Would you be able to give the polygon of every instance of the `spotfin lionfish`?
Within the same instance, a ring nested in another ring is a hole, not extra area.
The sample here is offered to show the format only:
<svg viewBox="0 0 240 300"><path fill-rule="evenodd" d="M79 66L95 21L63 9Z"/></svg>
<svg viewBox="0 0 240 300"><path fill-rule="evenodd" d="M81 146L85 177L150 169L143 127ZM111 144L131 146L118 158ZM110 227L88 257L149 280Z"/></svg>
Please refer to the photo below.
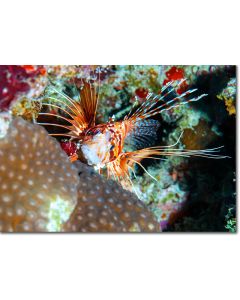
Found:
<svg viewBox="0 0 240 300"><path fill-rule="evenodd" d="M155 179L140 162L146 158L159 159L163 156L174 156L189 157L193 156L213 158L223 158L227 157L215 154L222 147L202 150L179 149L175 147L179 144L181 135L175 144L167 146L155 146L129 152L124 152L123 148L126 141L130 140L140 144L154 136L159 126L159 122L151 118L163 112L191 102L196 102L208 95L204 94L193 96L197 89L190 89L178 95L172 81L163 86L159 94L148 93L141 105L131 111L120 121L115 121L111 117L107 123L96 125L96 115L99 97L95 84L87 80L82 80L82 86L79 90L79 101L74 100L64 93L58 90L52 85L50 86L57 94L65 99L65 101L51 97L48 98L62 105L60 106L53 104L41 103L47 105L55 107L64 113L64 117L62 114L40 113L40 115L50 115L62 119L68 123L67 125L47 123L37 123L43 125L49 125L61 127L68 130L66 133L53 133L52 136L61 136L70 137L70 141L74 141L78 143L78 148L75 154L70 157L71 161L79 160L90 165L97 167L100 173L102 168L106 167L107 171L108 177L113 177L124 186L132 184L130 171L134 172L134 168L135 164L139 165L150 176ZM176 85L179 86L186 80L180 80ZM168 97L174 92L174 96Z"/></svg>

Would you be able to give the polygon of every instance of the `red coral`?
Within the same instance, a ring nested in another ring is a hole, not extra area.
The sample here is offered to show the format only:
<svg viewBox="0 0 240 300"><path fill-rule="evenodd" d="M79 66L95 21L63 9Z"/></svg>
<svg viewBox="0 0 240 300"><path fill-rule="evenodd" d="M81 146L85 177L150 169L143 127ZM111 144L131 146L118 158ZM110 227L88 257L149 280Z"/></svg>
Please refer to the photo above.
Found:
<svg viewBox="0 0 240 300"><path fill-rule="evenodd" d="M73 142L68 141L64 142L61 142L60 144L63 150L65 151L68 156L72 156L72 155L76 154L77 148L76 144Z"/></svg>
<svg viewBox="0 0 240 300"><path fill-rule="evenodd" d="M180 80L185 78L185 73L183 68L178 68L175 66L174 66L167 72L166 73L166 77L168 77L164 80L163 85L166 85L168 82L173 81ZM179 87L179 90L178 88L177 93L181 94L183 92L187 89L188 85L185 80Z"/></svg>
<svg viewBox="0 0 240 300"><path fill-rule="evenodd" d="M138 97L144 99L142 98L146 98L148 94L148 90L144 88L141 88L141 87L137 89L136 90L135 92Z"/></svg>
<svg viewBox="0 0 240 300"><path fill-rule="evenodd" d="M44 75L45 70L42 66L22 65L24 66L10 65L6 65L4 66L0 66L0 109L7 110L12 101L14 100L17 93L25 93L29 91L30 87L29 80L33 80L35 76Z"/></svg>
<svg viewBox="0 0 240 300"><path fill-rule="evenodd" d="M184 78L184 70L180 68L178 68L174 66L167 72L166 71L166 75L169 80L179 80Z"/></svg>

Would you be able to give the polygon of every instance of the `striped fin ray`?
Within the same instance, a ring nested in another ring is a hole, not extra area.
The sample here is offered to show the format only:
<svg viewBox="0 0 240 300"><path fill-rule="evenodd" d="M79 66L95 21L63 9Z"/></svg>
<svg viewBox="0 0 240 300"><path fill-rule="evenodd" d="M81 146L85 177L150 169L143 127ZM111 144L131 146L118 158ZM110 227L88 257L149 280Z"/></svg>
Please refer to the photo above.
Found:
<svg viewBox="0 0 240 300"><path fill-rule="evenodd" d="M153 147L147 148L140 150L131 153L131 157L136 160L139 161L145 158L149 158L158 159L162 156L171 156L188 157L186 158L193 157L203 157L217 159L229 158L228 156L220 155L218 153L223 146L208 149L196 150L182 149L163 147L159 146L157 147Z"/></svg>
<svg viewBox="0 0 240 300"><path fill-rule="evenodd" d="M82 80L83 84L83 86L80 90L80 105L82 110L83 110L86 120L88 124L88 127L94 126L95 124L95 120L98 102L98 97L94 84L92 84L89 82L85 80Z"/></svg>
<svg viewBox="0 0 240 300"><path fill-rule="evenodd" d="M145 100L135 112L130 112L125 118L125 120L132 119L140 120L149 118L168 110L184 105L188 103L198 101L208 94L203 94L196 96L192 96L198 89L191 89L186 91L179 95L175 93L176 88L182 84L186 80L184 79L177 82L176 86L173 86L173 82L170 82L164 86L161 90L160 95L155 95L152 93L148 94ZM172 98L168 99L172 93L174 95Z"/></svg>
<svg viewBox="0 0 240 300"><path fill-rule="evenodd" d="M219 154L219 152L224 146L200 150L194 150L174 148L180 141L181 135L177 141L174 145L164 146L151 147L131 152L127 152L123 153L115 160L107 165L108 173L116 178L117 178L124 188L129 181L130 170L134 172L134 166L139 165L144 171L147 174L154 180L156 180L144 167L141 163L142 160L148 158L152 159L161 160L163 156L174 156L190 158L191 157L202 157L214 159L220 159L229 158L231 157Z"/></svg>
<svg viewBox="0 0 240 300"><path fill-rule="evenodd" d="M95 119L97 107L98 100L98 96L94 85L85 80L82 80L82 86L79 92L79 101L74 100L64 93L60 91L51 83L50 88L54 91L60 96L66 100L64 101L57 98L51 97L47 97L52 101L56 102L56 103L62 105L60 106L54 104L42 103L42 105L56 107L60 111L64 112L67 116L66 118L59 114L55 115L50 113L41 113L38 115L54 116L58 118L62 119L70 124L65 125L57 124L51 124L54 126L62 127L69 130L68 134L73 136L77 136L81 134L84 130L90 127L95 125ZM42 123L42 125L47 125L46 123Z"/></svg>

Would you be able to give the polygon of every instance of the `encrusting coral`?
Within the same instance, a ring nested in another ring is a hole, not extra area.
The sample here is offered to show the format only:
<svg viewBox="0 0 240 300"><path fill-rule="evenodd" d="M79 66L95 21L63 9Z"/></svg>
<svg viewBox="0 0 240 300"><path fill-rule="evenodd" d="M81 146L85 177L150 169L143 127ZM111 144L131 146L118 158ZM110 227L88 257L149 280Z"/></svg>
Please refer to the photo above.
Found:
<svg viewBox="0 0 240 300"><path fill-rule="evenodd" d="M236 115L236 97L237 83L236 78L232 78L228 83L226 88L222 90L222 91L218 96L217 94L217 98L225 102L226 110L228 111L229 115Z"/></svg>
<svg viewBox="0 0 240 300"><path fill-rule="evenodd" d="M27 122L20 118L15 118L9 125L9 127L4 137L0 138L0 231L5 232L36 232L59 231L62 225L69 217L77 202L77 193L78 175L76 170L69 161L67 155L62 151L58 142L49 136L44 128Z"/></svg>
<svg viewBox="0 0 240 300"><path fill-rule="evenodd" d="M64 227L64 231L75 232L160 232L160 224L157 223L152 213L148 210L147 206L132 193L122 189L122 187L113 181L108 181L99 174L95 173L93 169L79 162L74 163L79 170L80 178L78 193L79 196L77 205L69 220Z"/></svg>

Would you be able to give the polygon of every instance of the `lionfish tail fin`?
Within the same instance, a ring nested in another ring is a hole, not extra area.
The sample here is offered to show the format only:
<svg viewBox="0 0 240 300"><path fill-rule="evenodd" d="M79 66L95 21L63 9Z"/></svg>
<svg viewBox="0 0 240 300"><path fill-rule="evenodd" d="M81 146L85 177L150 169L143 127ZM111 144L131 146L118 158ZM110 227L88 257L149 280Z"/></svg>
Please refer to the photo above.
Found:
<svg viewBox="0 0 240 300"><path fill-rule="evenodd" d="M176 93L177 87L181 86L186 79L179 80L181 81L170 82L163 86L161 90L159 95L155 95L149 92L144 101L137 110L131 112L125 117L125 121L126 120L130 119L139 121L145 119L155 116L161 113L186 104L191 102L195 102L207 96L207 94L195 95L196 89L190 89L186 91L181 94Z"/></svg>

